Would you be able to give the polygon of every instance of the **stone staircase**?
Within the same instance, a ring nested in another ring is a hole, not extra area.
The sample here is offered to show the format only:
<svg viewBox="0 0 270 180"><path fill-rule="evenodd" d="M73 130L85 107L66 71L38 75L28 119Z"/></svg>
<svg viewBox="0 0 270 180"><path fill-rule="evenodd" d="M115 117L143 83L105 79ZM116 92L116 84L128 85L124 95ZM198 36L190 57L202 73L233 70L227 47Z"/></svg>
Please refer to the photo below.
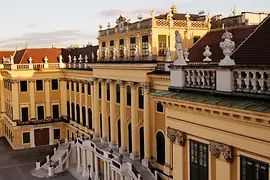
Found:
<svg viewBox="0 0 270 180"><path fill-rule="evenodd" d="M139 162L133 162L133 165L134 167L141 176L141 180L155 180L155 177L154 176L149 169L145 167Z"/></svg>

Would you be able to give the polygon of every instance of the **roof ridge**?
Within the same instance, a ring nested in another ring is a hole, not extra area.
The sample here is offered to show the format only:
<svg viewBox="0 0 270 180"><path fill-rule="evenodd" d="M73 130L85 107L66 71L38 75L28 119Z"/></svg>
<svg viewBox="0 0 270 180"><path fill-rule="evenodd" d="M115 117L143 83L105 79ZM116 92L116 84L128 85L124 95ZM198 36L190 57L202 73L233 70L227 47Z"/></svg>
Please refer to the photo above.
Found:
<svg viewBox="0 0 270 180"><path fill-rule="evenodd" d="M211 30L209 31L202 36L199 40L192 45L189 49L193 48L195 45L201 41L202 41L202 40L205 36L211 32Z"/></svg>
<svg viewBox="0 0 270 180"><path fill-rule="evenodd" d="M246 37L245 40L240 43L237 48L233 51L232 56L246 41L256 32L257 32L258 29L269 19L270 19L270 13L257 27L253 30L254 31L250 33L249 36Z"/></svg>

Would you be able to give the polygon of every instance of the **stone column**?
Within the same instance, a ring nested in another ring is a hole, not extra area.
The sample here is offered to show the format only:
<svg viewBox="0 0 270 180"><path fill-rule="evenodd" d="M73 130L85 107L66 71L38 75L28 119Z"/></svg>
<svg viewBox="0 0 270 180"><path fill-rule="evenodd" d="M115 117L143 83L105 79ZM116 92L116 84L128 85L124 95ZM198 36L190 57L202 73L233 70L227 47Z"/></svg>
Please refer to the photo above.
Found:
<svg viewBox="0 0 270 180"><path fill-rule="evenodd" d="M1 92L0 92L3 97L5 94L4 84L4 80L2 79L0 82L0 86ZM5 98L1 98L1 113L5 112ZM18 91L17 93L19 93Z"/></svg>
<svg viewBox="0 0 270 180"><path fill-rule="evenodd" d="M120 89L120 112L121 130L121 139L122 143L121 144L120 153L125 154L127 154L128 140L126 120L126 87L125 82L121 81L119 81Z"/></svg>
<svg viewBox="0 0 270 180"><path fill-rule="evenodd" d="M111 180L110 167L110 163L108 161L107 166L107 179L110 180Z"/></svg>
<svg viewBox="0 0 270 180"><path fill-rule="evenodd" d="M67 95L66 80L63 78L61 78L60 81L60 98L61 96L60 104L61 102L60 106L61 112L60 110L60 115L62 116L66 116L67 114L67 109L66 105L67 99Z"/></svg>
<svg viewBox="0 0 270 180"><path fill-rule="evenodd" d="M94 136L96 137L100 137L100 129L99 112L99 84L98 79L94 79L94 92L92 96L93 99L94 97L93 109L93 113L94 117L93 115L94 125L94 133L95 131Z"/></svg>
<svg viewBox="0 0 270 180"><path fill-rule="evenodd" d="M86 150L85 149L81 149L82 151L82 160L83 172L83 176L87 176L87 168L86 165L87 167L86 162Z"/></svg>
<svg viewBox="0 0 270 180"><path fill-rule="evenodd" d="M98 179L99 179L99 167L98 158L95 154L95 178Z"/></svg>
<svg viewBox="0 0 270 180"><path fill-rule="evenodd" d="M80 148L81 147L77 146L77 172L80 172L81 162L81 153Z"/></svg>
<svg viewBox="0 0 270 180"><path fill-rule="evenodd" d="M80 112L80 120L79 121L82 126L82 115L83 117L82 113L83 115L82 110L82 91L81 93L82 85L82 81L78 81L79 85L79 98Z"/></svg>
<svg viewBox="0 0 270 180"><path fill-rule="evenodd" d="M50 127L49 130L49 139L50 143L48 144L53 145L54 143L54 136L53 132L54 134L52 127Z"/></svg>
<svg viewBox="0 0 270 180"><path fill-rule="evenodd" d="M70 80L68 81L69 83L69 95L70 109L70 119L72 119L72 97L71 99L72 95L71 97L72 90L71 92L72 83L74 83Z"/></svg>
<svg viewBox="0 0 270 180"><path fill-rule="evenodd" d="M77 97L76 96L77 92L76 94L77 90L77 81L74 80L73 82L74 90L74 106L75 112L74 110L75 114L74 112L75 119L73 120L77 122L77 112L76 108L77 104Z"/></svg>
<svg viewBox="0 0 270 180"><path fill-rule="evenodd" d="M35 80L28 80L29 87L30 97L30 118L31 120L36 118L35 115Z"/></svg>
<svg viewBox="0 0 270 180"><path fill-rule="evenodd" d="M35 147L35 143L34 134L34 129L31 129L30 134L30 139L31 147Z"/></svg>
<svg viewBox="0 0 270 180"><path fill-rule="evenodd" d="M93 153L90 149L90 166L91 164L90 173L91 177L95 176L94 175L94 164Z"/></svg>
<svg viewBox="0 0 270 180"><path fill-rule="evenodd" d="M108 140L108 125L107 108L107 94L106 89L107 91L106 81L102 79L100 80L101 84L102 100L100 101L102 101L101 105L102 119L102 130L103 132L102 131L103 138L102 136L102 141L105 142Z"/></svg>
<svg viewBox="0 0 270 180"><path fill-rule="evenodd" d="M139 149L138 144L138 134L137 130L138 118L138 91L137 84L135 83L131 83L131 97L132 95L131 104L131 117L132 135L132 153L130 154L130 158L133 160L139 160L139 156L138 153Z"/></svg>
<svg viewBox="0 0 270 180"><path fill-rule="evenodd" d="M83 84L85 92L85 97L84 95L85 100L85 104L86 118L86 126L89 127L88 114L88 82L87 81L83 81Z"/></svg>
<svg viewBox="0 0 270 180"><path fill-rule="evenodd" d="M46 113L45 118L52 117L51 114L50 98L50 89L51 91L50 85L51 79L46 79L44 80L45 84L45 111Z"/></svg>
<svg viewBox="0 0 270 180"><path fill-rule="evenodd" d="M110 113L111 129L111 138L110 147L113 148L117 148L116 141L117 143L117 121L115 112L116 102L116 85L115 81L111 80L107 81L110 83Z"/></svg>
<svg viewBox="0 0 270 180"><path fill-rule="evenodd" d="M149 94L150 88L150 83L142 83L142 86L144 90L144 119L143 123L144 127L144 144L145 156L145 160L150 160L151 156L151 137L150 139L151 131L151 124L150 119L151 121L150 114L151 110L150 109L150 98Z"/></svg>
<svg viewBox="0 0 270 180"><path fill-rule="evenodd" d="M115 180L114 172L112 168L111 170L111 179L114 180Z"/></svg>
<svg viewBox="0 0 270 180"><path fill-rule="evenodd" d="M104 161L104 180L107 180L107 163L108 162Z"/></svg>
<svg viewBox="0 0 270 180"><path fill-rule="evenodd" d="M19 81L11 81L12 85L12 102L13 114L12 118L13 116L13 120L20 120L19 111L19 95L18 97L19 93Z"/></svg>

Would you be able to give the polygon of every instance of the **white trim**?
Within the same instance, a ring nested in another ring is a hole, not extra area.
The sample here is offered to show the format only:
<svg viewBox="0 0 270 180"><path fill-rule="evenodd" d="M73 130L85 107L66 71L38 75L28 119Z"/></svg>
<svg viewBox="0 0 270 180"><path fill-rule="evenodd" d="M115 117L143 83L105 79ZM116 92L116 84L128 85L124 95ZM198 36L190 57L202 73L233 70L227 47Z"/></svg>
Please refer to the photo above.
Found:
<svg viewBox="0 0 270 180"><path fill-rule="evenodd" d="M42 79L35 79L35 80L34 84L35 82L34 89L35 87L35 92L44 92L45 86L44 80ZM42 81L42 90L37 90L37 81L40 80Z"/></svg>
<svg viewBox="0 0 270 180"><path fill-rule="evenodd" d="M23 145L30 145L31 143L31 131L24 131L23 130L22 135L21 141ZM23 140L23 134L25 133L29 133L29 143L24 143Z"/></svg>
<svg viewBox="0 0 270 180"><path fill-rule="evenodd" d="M40 104L36 104L36 116L37 114L36 119L39 120L38 117L39 113L38 115L38 108L39 106L43 106L43 110L44 114L43 112L44 116L44 120L46 118L45 113L46 115L45 110L45 106L43 102Z"/></svg>
<svg viewBox="0 0 270 180"><path fill-rule="evenodd" d="M61 128L53 128L53 138L54 142L55 140L59 140L54 138L55 135L54 130L55 130L59 129L60 133L60 135L59 139L61 139Z"/></svg>
<svg viewBox="0 0 270 180"><path fill-rule="evenodd" d="M20 113L20 119L22 122L22 108L28 108L28 120L27 121L31 120L30 110L29 107L29 103L25 104L27 103L23 104L20 104L20 111L19 109Z"/></svg>

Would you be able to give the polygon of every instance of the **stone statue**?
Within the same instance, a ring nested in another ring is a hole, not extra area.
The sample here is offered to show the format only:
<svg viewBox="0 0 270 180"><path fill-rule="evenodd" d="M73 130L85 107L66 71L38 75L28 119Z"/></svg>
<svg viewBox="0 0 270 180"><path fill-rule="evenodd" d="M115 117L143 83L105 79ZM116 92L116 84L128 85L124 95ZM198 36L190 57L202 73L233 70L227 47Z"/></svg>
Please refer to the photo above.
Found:
<svg viewBox="0 0 270 180"><path fill-rule="evenodd" d="M166 61L171 61L172 60L171 56L171 52L169 47L167 47L166 50Z"/></svg>
<svg viewBox="0 0 270 180"><path fill-rule="evenodd" d="M125 46L123 48L123 56L126 57L127 55L127 51L126 53L127 50Z"/></svg>
<svg viewBox="0 0 270 180"><path fill-rule="evenodd" d="M72 61L71 55L68 56L69 60L69 63L73 62Z"/></svg>
<svg viewBox="0 0 270 180"><path fill-rule="evenodd" d="M117 48L113 47L112 52L112 57L114 61L116 58L116 49Z"/></svg>
<svg viewBox="0 0 270 180"><path fill-rule="evenodd" d="M183 54L183 49L182 47L183 39L180 33L178 32L180 31L175 31L175 38L176 42L175 43L175 47L178 59L184 59Z"/></svg>
<svg viewBox="0 0 270 180"><path fill-rule="evenodd" d="M138 60L139 58L139 54L138 49L139 51L138 45L136 45L134 55L135 60Z"/></svg>

